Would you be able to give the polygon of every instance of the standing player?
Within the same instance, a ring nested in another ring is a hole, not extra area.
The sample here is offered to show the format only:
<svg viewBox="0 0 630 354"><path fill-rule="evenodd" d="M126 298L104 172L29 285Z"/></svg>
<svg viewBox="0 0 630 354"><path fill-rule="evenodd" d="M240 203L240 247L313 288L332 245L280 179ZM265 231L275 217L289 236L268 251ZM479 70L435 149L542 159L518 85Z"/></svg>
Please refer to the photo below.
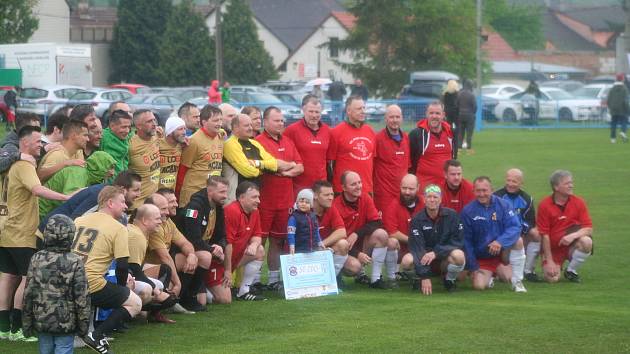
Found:
<svg viewBox="0 0 630 354"><path fill-rule="evenodd" d="M137 110L133 116L133 121L136 128L136 134L131 139L129 145L129 168L141 176L141 192L140 196L134 203L130 209L134 209L141 205L146 198L157 191L159 183L160 171L160 157L158 140L156 136L157 122L153 113L149 110Z"/></svg>
<svg viewBox="0 0 630 354"><path fill-rule="evenodd" d="M63 132L63 140L60 148L48 152L42 159L38 168L38 178L44 183L63 168L67 166L78 166L85 167L85 163L83 155L83 149L85 148L88 138L88 132L87 125L80 121L69 121L64 125Z"/></svg>
<svg viewBox="0 0 630 354"><path fill-rule="evenodd" d="M463 177L463 171L461 163L460 161L451 159L446 161L444 164L444 175L445 177L441 184L437 184L440 186L442 193L442 206L455 210L459 214L467 204L475 199L472 182L471 183Z"/></svg>
<svg viewBox="0 0 630 354"><path fill-rule="evenodd" d="M443 168L444 164L447 160L456 158L454 145L454 138L453 133L448 122L444 120L445 115L441 101L430 102L427 107L426 114L426 118L419 121L416 128L409 133L411 164L411 172L416 174L420 181L421 187L431 184L440 184L443 177Z"/></svg>
<svg viewBox="0 0 630 354"><path fill-rule="evenodd" d="M2 199L6 204L8 215L1 215L0 220L6 222L0 229L0 338L4 339L9 338L13 340L25 340L21 330L22 304L22 299L25 281L31 257L36 251L36 235L38 219L38 197L57 200L68 200L68 196L52 191L42 186L37 176L34 164L24 158L13 163L8 172L7 176L8 182L3 177L3 194ZM39 155L41 148L41 136L39 127L31 126L25 126L18 131L19 147L18 155L24 156L28 155L33 160Z"/></svg>
<svg viewBox="0 0 630 354"><path fill-rule="evenodd" d="M175 189L176 185L176 180L180 163L183 146L188 142L185 133L185 123L180 117L171 117L166 121L165 128L165 137L159 140L160 164L160 173L158 189L164 188Z"/></svg>
<svg viewBox="0 0 630 354"><path fill-rule="evenodd" d="M564 277L571 282L582 282L578 272L581 266L590 255L593 247L592 236L592 222L586 205L582 198L573 195L573 179L570 171L558 170L551 175L550 182L553 192L551 196L547 196L541 201L537 215L537 223L539 231L542 236L543 268L545 280L552 283L559 281L561 269L565 259L570 261L564 273Z"/></svg>
<svg viewBox="0 0 630 354"><path fill-rule="evenodd" d="M359 282L369 283L370 287L384 289L390 286L383 281L381 274L383 266L387 262L387 275L390 281L394 281L397 263L399 243L395 238L388 238L387 232L382 227L382 222L371 197L363 192L361 178L355 171L346 171L340 177L343 191L333 202L334 207L338 210L344 222L348 235L348 241L350 245L350 255L356 258L364 266L371 263L373 268L370 279L364 274L355 279Z"/></svg>
<svg viewBox="0 0 630 354"><path fill-rule="evenodd" d="M347 237L344 221L338 211L333 205L334 195L332 184L324 180L319 180L314 183L312 189L314 193L313 205L313 209L318 218L319 232L325 247L333 249L333 261L339 286L343 286L343 282L340 273L343 270L352 275L356 275L360 273L362 267L360 262L354 257L349 257L348 253L350 246Z"/></svg>
<svg viewBox="0 0 630 354"><path fill-rule="evenodd" d="M491 180L487 177L483 176L476 178L473 183L476 200L468 204L461 213L461 217L464 227L466 262L466 268L472 272L473 288L482 290L493 286L493 273L497 274L501 280L506 281L511 280L512 288L515 292L527 292L522 282L525 257L523 242L520 236L521 227L518 218L507 202L492 194ZM511 269L501 265L507 263L511 264Z"/></svg>
<svg viewBox="0 0 630 354"><path fill-rule="evenodd" d="M186 136L189 137L193 135L200 127L200 110L196 105L189 102L185 102L178 110L178 116L185 121L186 129Z"/></svg>
<svg viewBox="0 0 630 354"><path fill-rule="evenodd" d="M265 250L261 243L262 231L260 225L260 216L258 211L260 193L257 185L251 182L245 181L236 188L237 199L224 208L227 246L225 250L224 273L224 284L228 287L232 287L232 270L243 266L243 275L237 295L238 299L249 301L259 301L267 299L250 291L250 286L259 272L265 255Z"/></svg>
<svg viewBox="0 0 630 354"><path fill-rule="evenodd" d="M263 112L264 130L256 139L264 148L268 152L276 159L292 163L293 167L278 174L274 173L265 173L262 177L260 193L260 206L261 226L263 233L263 240L269 239L269 246L267 258L268 268L268 288L272 290L279 290L281 286L280 275L280 257L287 234L287 226L290 210L294 204L293 191L293 177L300 175L304 170L302 160L291 139L283 137L282 133L284 129L284 118L281 111L277 107L271 106Z"/></svg>
<svg viewBox="0 0 630 354"><path fill-rule="evenodd" d="M383 211L383 225L390 238L397 239L400 246L398 252L399 256L396 262L401 264L402 270L406 271L412 269L413 265L413 258L409 251L408 245L409 241L410 223L413 217L424 208L424 201L418 196L419 186L418 180L416 176L412 174L407 174L402 178L399 189L399 197L392 200L390 204ZM403 278L405 273L400 273Z"/></svg>
<svg viewBox="0 0 630 354"><path fill-rule="evenodd" d="M211 105L206 105L201 111L200 118L201 124L201 128L194 133L190 139L189 146L183 151L177 179L177 191L179 194L179 204L182 208L189 202L191 195L205 187L207 179L211 175L221 175L223 154L223 140L220 133L221 125L221 110Z"/></svg>
<svg viewBox="0 0 630 354"><path fill-rule="evenodd" d="M108 353L109 345L104 334L109 333L121 323L134 317L140 312L142 304L141 299L127 287L128 283L128 261L129 255L127 228L118 222L127 208L122 188L107 185L99 194L99 211L76 219L75 223L77 230L73 245L73 252L83 257L85 266L92 306L113 309L110 316L84 338L86 344L99 353ZM103 276L108 270L113 260L116 260L116 284L106 281Z"/></svg>
<svg viewBox="0 0 630 354"><path fill-rule="evenodd" d="M526 251L526 259L524 273L524 278L529 281L534 282L540 281L539 277L534 271L536 259L540 251L541 246L540 241L540 235L536 227L535 212L533 198L522 189L523 181L523 172L519 169L514 168L506 171L505 183L504 187L494 192L494 194L500 197L509 203L511 207L517 215L521 224L521 236L524 240Z"/></svg>
<svg viewBox="0 0 630 354"><path fill-rule="evenodd" d="M327 176L326 167L326 155L330 142L330 130L329 126L321 121L321 104L318 98L309 94L302 99L302 110L304 115L303 119L288 126L282 135L290 138L293 142L299 154L304 162L304 172L293 179L293 191L295 196L302 189L311 187L315 181L326 180Z"/></svg>
<svg viewBox="0 0 630 354"><path fill-rule="evenodd" d="M223 176L210 176L207 181L207 186L191 196L190 202L184 207L185 217L181 218L180 229L186 231L186 237L193 245L196 250L205 250L213 254L212 260L204 282L212 295L214 303L226 304L231 303L231 295L230 288L224 285L224 250L226 246L224 213L223 206L227 198L228 182Z"/></svg>
<svg viewBox="0 0 630 354"><path fill-rule="evenodd" d="M363 192L373 194L373 163L375 143L375 134L371 127L365 123L365 101L359 96L350 96L346 101L346 112L349 120L343 122L331 130L331 137L330 146L327 154L327 158L329 162L329 181L331 177L335 193L342 193L341 176L346 171L355 171L359 176L364 185Z"/></svg>
<svg viewBox="0 0 630 354"><path fill-rule="evenodd" d="M444 285L448 292L456 290L456 280L460 272L464 269L465 255L463 251L464 241L463 227L457 214L454 210L440 206L441 202L441 191L438 185L429 185L424 189L425 208L413 217L410 227L409 247L415 267L416 275L420 280L419 284L414 284L414 288L418 286L424 295L432 295L431 274L436 273L445 273Z"/></svg>
<svg viewBox="0 0 630 354"><path fill-rule="evenodd" d="M374 200L377 210L384 212L386 207L394 200L398 198L401 179L406 175L410 166L409 149L409 140L407 134L401 130L402 116L402 112L399 106L395 105L391 105L387 107L385 115L385 123L386 127L376 135L375 142L374 171Z"/></svg>

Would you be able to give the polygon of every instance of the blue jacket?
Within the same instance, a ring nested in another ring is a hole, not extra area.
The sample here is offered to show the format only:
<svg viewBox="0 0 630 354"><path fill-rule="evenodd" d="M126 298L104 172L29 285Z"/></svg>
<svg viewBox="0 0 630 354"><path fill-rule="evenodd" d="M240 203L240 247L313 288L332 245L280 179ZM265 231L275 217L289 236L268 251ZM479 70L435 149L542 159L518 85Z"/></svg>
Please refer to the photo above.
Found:
<svg viewBox="0 0 630 354"><path fill-rule="evenodd" d="M517 242L521 233L521 225L517 216L507 202L492 194L490 203L487 207L475 200L465 206L461 213L461 217L464 228L464 234L466 262L466 269L473 271L480 269L477 260L478 259L490 258L495 257L488 253L488 245L495 240L500 243L503 249L509 248Z"/></svg>
<svg viewBox="0 0 630 354"><path fill-rule="evenodd" d="M315 250L321 242L317 217L313 211L307 214L299 210L295 210L292 214L289 219L287 228L288 232L287 238L290 246L295 246L295 253L310 252Z"/></svg>
<svg viewBox="0 0 630 354"><path fill-rule="evenodd" d="M48 220L52 215L59 214L65 215L74 220L98 204L98 195L105 186L107 184L97 184L88 187L75 194L68 200L47 214L39 224L39 230L43 232Z"/></svg>

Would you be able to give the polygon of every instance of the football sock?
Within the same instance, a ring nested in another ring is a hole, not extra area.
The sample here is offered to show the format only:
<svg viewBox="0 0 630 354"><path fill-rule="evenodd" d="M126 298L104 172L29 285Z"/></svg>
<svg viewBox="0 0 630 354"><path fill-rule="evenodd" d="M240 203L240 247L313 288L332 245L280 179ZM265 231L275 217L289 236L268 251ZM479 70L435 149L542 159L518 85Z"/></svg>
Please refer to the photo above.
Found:
<svg viewBox="0 0 630 354"><path fill-rule="evenodd" d="M208 304L211 304L213 300L213 296L212 292L211 292L208 290L206 290L206 300Z"/></svg>
<svg viewBox="0 0 630 354"><path fill-rule="evenodd" d="M253 282L252 280L252 284L259 283L261 282L262 264L261 262L261 266L258 270L255 276Z"/></svg>
<svg viewBox="0 0 630 354"><path fill-rule="evenodd" d="M523 280L523 276L525 263L525 253L523 249L517 250L511 250L509 254L509 262L512 267L512 283L519 282Z"/></svg>
<svg viewBox="0 0 630 354"><path fill-rule="evenodd" d="M132 318L128 311L124 307L113 309L113 310L107 319L101 323L98 327L94 329L93 334L94 338L98 340L104 337L104 335L110 333L122 323L131 319Z"/></svg>
<svg viewBox="0 0 630 354"><path fill-rule="evenodd" d="M189 289L193 276L193 274L178 272L178 275L180 279L181 285L180 295L180 299L183 299L187 297L189 293Z"/></svg>
<svg viewBox="0 0 630 354"><path fill-rule="evenodd" d="M250 286L253 282L256 275L259 271L262 265L262 261L252 260L244 266L243 278L237 296L241 296L249 292Z"/></svg>
<svg viewBox="0 0 630 354"><path fill-rule="evenodd" d="M159 271L158 280L159 280L167 287L169 286L171 278L171 274L172 274L170 266L161 263Z"/></svg>
<svg viewBox="0 0 630 354"><path fill-rule="evenodd" d="M462 265L448 264L447 269L446 280L456 280L460 272L464 270L464 265Z"/></svg>
<svg viewBox="0 0 630 354"><path fill-rule="evenodd" d="M540 242L529 242L526 249L526 260L524 273L530 273L534 272L535 265L536 263L536 259L538 255L540 252L540 246L541 246Z"/></svg>
<svg viewBox="0 0 630 354"><path fill-rule="evenodd" d="M280 278L280 271L278 270L273 271L269 270L268 273L268 284L270 284L278 282Z"/></svg>
<svg viewBox="0 0 630 354"><path fill-rule="evenodd" d="M386 247L374 247L372 253L372 268L371 281L372 283L376 282L380 278L384 262L386 257L387 249Z"/></svg>
<svg viewBox="0 0 630 354"><path fill-rule="evenodd" d="M348 257L348 255L344 255L344 256L334 254L333 257L333 261L336 275L340 275L339 274L343 268L344 265Z"/></svg>
<svg viewBox="0 0 630 354"><path fill-rule="evenodd" d="M387 250L385 260L387 274L387 278L391 280L395 280L396 275L394 274L397 272L398 268L398 251L399 250L396 249L392 250Z"/></svg>
<svg viewBox="0 0 630 354"><path fill-rule="evenodd" d="M20 309L15 309L15 308L11 310L11 332L15 334L18 330L22 329L22 310Z"/></svg>
<svg viewBox="0 0 630 354"><path fill-rule="evenodd" d="M6 332L10 331L10 310L4 310L0 311L0 332Z"/></svg>
<svg viewBox="0 0 630 354"><path fill-rule="evenodd" d="M567 269L569 271L577 274L577 272L586 259L590 256L590 253L585 253L581 251L576 249L572 254L572 257Z"/></svg>
<svg viewBox="0 0 630 354"><path fill-rule="evenodd" d="M202 292L203 284L204 279L208 271L209 270L201 267L197 267L193 276L191 281L189 290L188 295L194 297L199 293Z"/></svg>

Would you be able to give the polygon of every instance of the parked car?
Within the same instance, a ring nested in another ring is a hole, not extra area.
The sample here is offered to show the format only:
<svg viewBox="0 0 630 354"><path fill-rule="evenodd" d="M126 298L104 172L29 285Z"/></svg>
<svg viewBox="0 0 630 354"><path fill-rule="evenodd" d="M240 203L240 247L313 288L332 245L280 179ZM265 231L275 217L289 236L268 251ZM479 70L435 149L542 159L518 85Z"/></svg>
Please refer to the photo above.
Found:
<svg viewBox="0 0 630 354"><path fill-rule="evenodd" d="M85 104L90 104L94 107L96 114L102 121L109 114L108 110L111 103L117 101L125 101L133 96L129 91L120 89L97 88L87 90L78 92L71 96L67 103L72 105Z"/></svg>
<svg viewBox="0 0 630 354"><path fill-rule="evenodd" d="M125 89L133 94L146 94L151 93L151 88L145 85L140 84L122 83L120 84L113 84L108 87L113 88Z"/></svg>
<svg viewBox="0 0 630 354"><path fill-rule="evenodd" d="M236 102L235 106L240 108L249 105L256 106L263 110L269 106L275 106L280 109L287 123L288 124L301 118L302 114L301 108L297 105L293 105L287 104L272 94L263 92L236 92L232 91L231 98Z"/></svg>
<svg viewBox="0 0 630 354"><path fill-rule="evenodd" d="M577 90L583 87L584 85L581 81L567 80L552 80L550 81L544 81L538 86L543 87L554 87L562 89L570 93L572 93Z"/></svg>
<svg viewBox="0 0 630 354"><path fill-rule="evenodd" d="M302 92L296 91L277 91L273 92L274 97L275 96L285 103L287 104L301 106L302 100L302 98L306 95Z"/></svg>
<svg viewBox="0 0 630 354"><path fill-rule="evenodd" d="M581 121L591 119L601 119L602 113L601 101L596 99L582 98L576 97L559 88L541 87L541 98L539 98L539 119L558 119L568 121ZM505 121L514 121L523 119L523 109L521 99L525 92L511 96L509 100L500 101L495 110L495 115Z"/></svg>
<svg viewBox="0 0 630 354"><path fill-rule="evenodd" d="M38 115L41 119L52 114L54 110L66 104L69 98L78 92L83 91L83 87L63 85L57 85L53 86L47 86L39 88L32 87L30 88L24 88L18 93L17 100L18 106L16 110L17 113L33 113Z"/></svg>
<svg viewBox="0 0 630 354"><path fill-rule="evenodd" d="M155 94L137 95L133 96L126 101L133 110L136 111L142 109L148 109L154 112L160 126L164 126L166 121L170 115L174 112L176 113L179 108L184 102L175 96L166 95L159 93Z"/></svg>
<svg viewBox="0 0 630 354"><path fill-rule="evenodd" d="M598 84L589 84L584 86L578 90L572 93L577 97L598 100L601 102L602 112L602 119L607 122L611 122L611 117L608 111L607 104L607 100L608 94L613 85L612 83L600 83Z"/></svg>
<svg viewBox="0 0 630 354"><path fill-rule="evenodd" d="M274 93L271 89L259 86L251 85L234 85L236 86L231 86L231 92L232 94L237 93Z"/></svg>
<svg viewBox="0 0 630 354"><path fill-rule="evenodd" d="M524 89L518 85L508 84L494 84L490 85L486 85L482 86L482 94L484 97L488 97L500 100L501 99L506 99L515 94L524 91Z"/></svg>
<svg viewBox="0 0 630 354"><path fill-rule="evenodd" d="M302 81L269 81L259 86L270 89L273 91L297 91L301 89L306 83Z"/></svg>
<svg viewBox="0 0 630 354"><path fill-rule="evenodd" d="M192 87L178 87L167 89L162 93L175 96L185 102L191 99L201 97L206 97L207 99L208 93L208 89L201 86L196 86Z"/></svg>

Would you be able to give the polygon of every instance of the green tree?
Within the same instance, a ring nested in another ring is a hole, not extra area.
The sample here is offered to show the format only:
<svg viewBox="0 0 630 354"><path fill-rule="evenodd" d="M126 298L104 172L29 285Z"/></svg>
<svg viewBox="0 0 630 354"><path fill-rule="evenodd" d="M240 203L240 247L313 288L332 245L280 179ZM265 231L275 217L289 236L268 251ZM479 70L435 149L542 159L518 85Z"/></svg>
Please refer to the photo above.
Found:
<svg viewBox="0 0 630 354"><path fill-rule="evenodd" d="M39 21L32 11L38 0L2 0L0 7L0 43L5 44L26 42L31 37L38 27Z"/></svg>
<svg viewBox="0 0 630 354"><path fill-rule="evenodd" d="M152 85L160 84L158 69L159 61L159 56L158 52L166 26L166 23L172 7L170 0L120 0L118 6L118 21L114 29L114 36L110 53L112 67L111 82L131 82Z"/></svg>
<svg viewBox="0 0 630 354"><path fill-rule="evenodd" d="M166 25L166 30L159 47L159 65L158 70L161 84L171 86L202 85L210 83L210 78L214 76L215 72L214 40L210 38L208 29L201 15L195 11L191 0L186 0L173 8Z"/></svg>
<svg viewBox="0 0 630 354"><path fill-rule="evenodd" d="M224 80L232 83L241 84L259 84L271 79L277 78L277 74L271 56L265 49L257 34L257 30L253 20L253 16L250 8L246 0L231 0L222 19L222 34L224 65Z"/></svg>
<svg viewBox="0 0 630 354"><path fill-rule="evenodd" d="M542 29L543 11L542 7L529 4L520 4L514 3L508 4L508 0L484 0L483 10L484 14L485 22L493 28L516 50L535 50L544 48L544 37Z"/></svg>
<svg viewBox="0 0 630 354"><path fill-rule="evenodd" d="M470 0L432 0L412 1L356 0L348 10L357 17L356 26L346 39L340 41L340 49L351 50L353 54L353 63L339 63L355 76L362 78L377 95L390 97L398 93L403 85L409 81L409 72L417 70L447 70L458 74L463 77L472 78L475 74L476 52L475 9L474 2Z"/></svg>

